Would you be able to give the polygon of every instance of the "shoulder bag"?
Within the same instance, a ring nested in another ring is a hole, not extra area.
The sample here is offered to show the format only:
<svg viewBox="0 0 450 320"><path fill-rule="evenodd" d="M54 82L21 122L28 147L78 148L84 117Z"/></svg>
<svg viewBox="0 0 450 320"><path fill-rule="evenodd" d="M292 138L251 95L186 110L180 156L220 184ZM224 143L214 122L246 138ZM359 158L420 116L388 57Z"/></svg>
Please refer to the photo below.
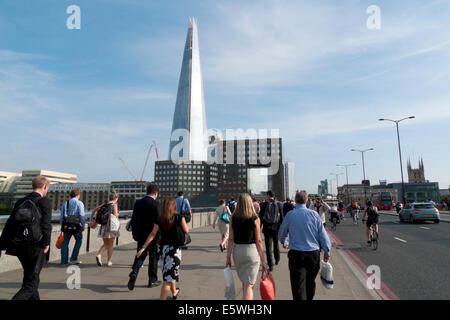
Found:
<svg viewBox="0 0 450 320"><path fill-rule="evenodd" d="M224 223L229 224L230 220L229 221L229 216L227 208L225 206L225 209L223 213L221 214L220 219L220 221L221 219Z"/></svg>
<svg viewBox="0 0 450 320"><path fill-rule="evenodd" d="M115 232L115 231L119 231L120 227L120 222L118 217L113 214L114 210L112 210L112 212L110 214L110 231Z"/></svg>
<svg viewBox="0 0 450 320"><path fill-rule="evenodd" d="M81 220L80 216L70 215L69 214L69 201L67 201L66 210L67 217L64 220L61 231L69 234L74 235L79 233L81 229Z"/></svg>

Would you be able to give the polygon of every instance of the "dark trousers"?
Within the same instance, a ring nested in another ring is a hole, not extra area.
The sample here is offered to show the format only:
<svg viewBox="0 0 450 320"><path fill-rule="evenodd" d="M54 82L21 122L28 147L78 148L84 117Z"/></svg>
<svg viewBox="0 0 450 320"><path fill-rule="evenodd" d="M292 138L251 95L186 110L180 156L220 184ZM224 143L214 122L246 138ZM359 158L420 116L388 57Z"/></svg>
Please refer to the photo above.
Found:
<svg viewBox="0 0 450 320"><path fill-rule="evenodd" d="M313 300L316 286L315 281L317 275L320 269L320 251L304 252L292 250L288 252L291 287L291 288L294 301L303 300Z"/></svg>
<svg viewBox="0 0 450 320"><path fill-rule="evenodd" d="M38 289L40 281L40 273L44 264L46 260L46 254L44 254L42 248L34 247L36 248L29 248L19 253L17 257L22 265L24 272L23 280L21 289L15 294L12 300L40 300Z"/></svg>
<svg viewBox="0 0 450 320"><path fill-rule="evenodd" d="M280 253L278 237L278 230L274 230L266 228L263 229L266 250L267 262L267 263L270 268L273 267L273 263L272 254L275 259L275 263L278 263L280 259ZM272 243L273 245L273 255L272 253Z"/></svg>
<svg viewBox="0 0 450 320"><path fill-rule="evenodd" d="M140 269L142 266L148 254L149 257L149 264L148 271L149 283L157 282L157 273L158 261L157 246L153 241L142 254L139 258L135 258L132 268L132 272L130 273L130 277L133 273L137 277ZM138 252L145 242L145 241L141 242L138 242L137 250Z"/></svg>

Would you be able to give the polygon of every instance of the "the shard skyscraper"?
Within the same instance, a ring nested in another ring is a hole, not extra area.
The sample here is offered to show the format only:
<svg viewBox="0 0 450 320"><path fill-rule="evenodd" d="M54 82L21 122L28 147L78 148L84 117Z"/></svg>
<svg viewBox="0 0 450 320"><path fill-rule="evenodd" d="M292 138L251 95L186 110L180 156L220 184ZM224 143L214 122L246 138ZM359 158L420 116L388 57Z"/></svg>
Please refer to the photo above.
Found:
<svg viewBox="0 0 450 320"><path fill-rule="evenodd" d="M169 160L207 161L207 125L204 96L203 84L200 59L197 22L194 18L190 18L179 81L177 96L173 120L171 139L169 149Z"/></svg>

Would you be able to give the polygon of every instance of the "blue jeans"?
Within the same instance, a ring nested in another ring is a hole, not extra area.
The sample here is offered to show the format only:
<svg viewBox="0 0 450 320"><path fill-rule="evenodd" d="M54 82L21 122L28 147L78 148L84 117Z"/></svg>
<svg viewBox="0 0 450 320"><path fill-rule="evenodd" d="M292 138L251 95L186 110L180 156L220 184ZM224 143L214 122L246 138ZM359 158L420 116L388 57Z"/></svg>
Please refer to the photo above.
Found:
<svg viewBox="0 0 450 320"><path fill-rule="evenodd" d="M68 264L69 243L72 236L73 235L67 234L69 233L64 233L64 238L61 249L61 264ZM71 258L71 262L72 261L78 260L79 251L82 244L82 236L83 234L81 230L78 234L74 235L76 242L72 252Z"/></svg>

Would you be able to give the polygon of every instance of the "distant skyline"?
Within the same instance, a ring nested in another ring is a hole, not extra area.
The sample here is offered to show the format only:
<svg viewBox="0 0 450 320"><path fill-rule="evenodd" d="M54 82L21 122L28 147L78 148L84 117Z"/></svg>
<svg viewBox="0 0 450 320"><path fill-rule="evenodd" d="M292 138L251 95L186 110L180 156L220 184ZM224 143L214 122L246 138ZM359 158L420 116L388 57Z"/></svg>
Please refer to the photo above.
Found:
<svg viewBox="0 0 450 320"><path fill-rule="evenodd" d="M446 1L375 1L381 10L381 30L369 30L365 24L369 16L365 11L374 1L354 0L342 3L333 1L177 1L153 2L130 0L25 1L21 0L3 0L0 7L0 170L18 172L28 169L45 169L77 174L79 182L105 182L131 179L118 157L123 158L134 173L140 175L150 143L155 139L161 159L166 159L189 16L198 19L199 40L208 128L227 129L278 129L283 140L284 160L295 162L296 188L316 193L321 180L332 180L333 190L337 183L329 173L344 173L339 178L339 186L345 183L345 172L335 164L358 163L349 169L349 183L360 183L363 177L360 154L349 149L376 149L365 154L366 177L375 185L380 180L401 181L395 127L392 123L378 122L379 118L397 119L413 115L417 118L401 122L400 129L404 175L407 182L406 161L411 158L413 167L418 167L418 157L423 158L426 180L439 183L440 190L450 186L449 155L450 87L450 3ZM81 8L81 30L70 30L66 28L67 7L74 4ZM154 165L148 164L144 180L153 178Z"/></svg>

